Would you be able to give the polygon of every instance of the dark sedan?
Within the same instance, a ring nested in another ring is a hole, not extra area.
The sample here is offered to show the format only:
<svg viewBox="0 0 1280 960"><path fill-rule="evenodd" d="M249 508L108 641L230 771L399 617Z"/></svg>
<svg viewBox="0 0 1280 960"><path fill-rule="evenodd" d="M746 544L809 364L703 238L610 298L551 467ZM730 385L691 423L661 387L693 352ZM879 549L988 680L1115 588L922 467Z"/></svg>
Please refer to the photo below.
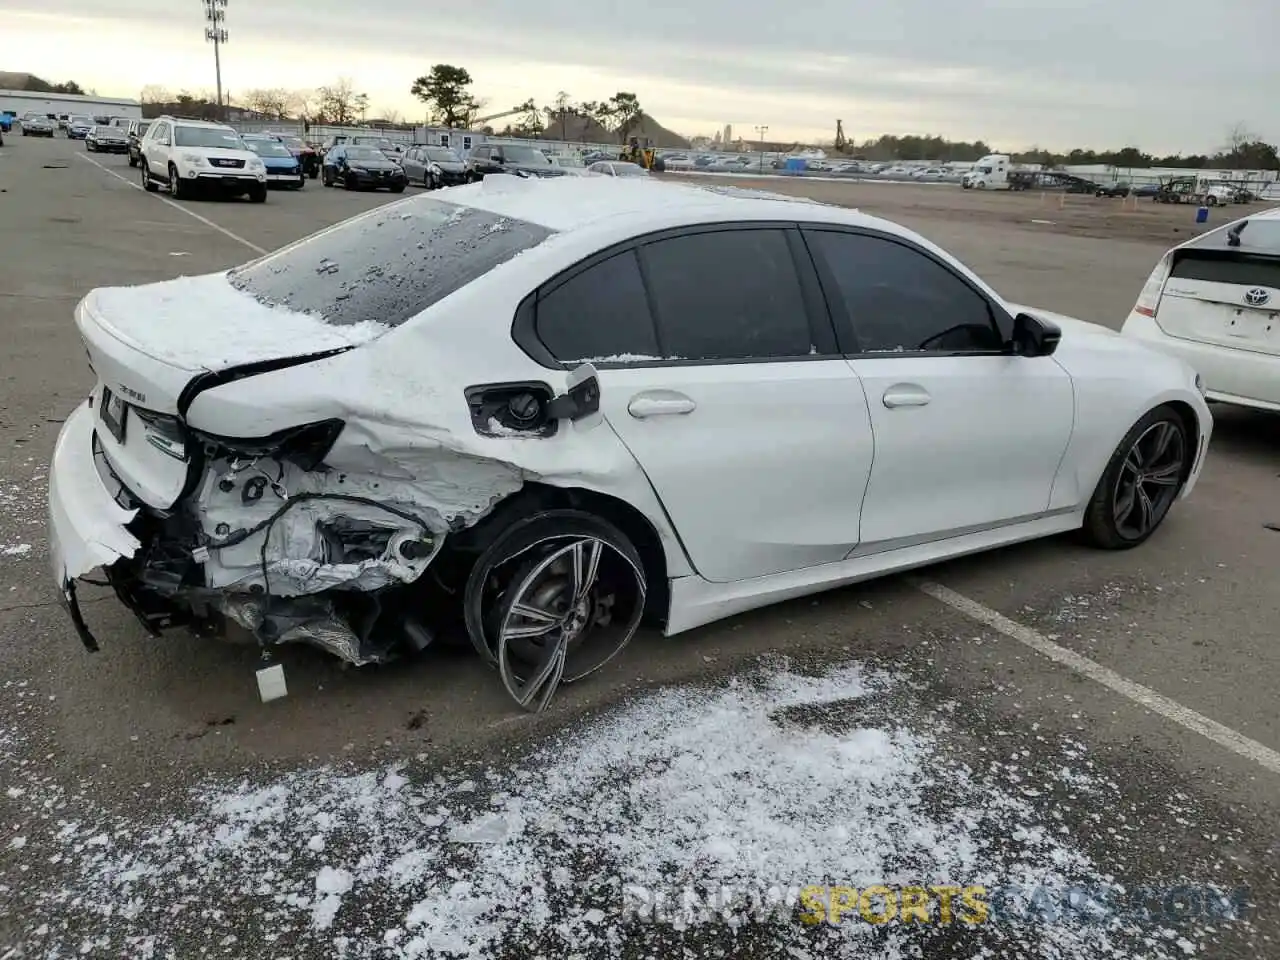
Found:
<svg viewBox="0 0 1280 960"><path fill-rule="evenodd" d="M326 154L322 170L322 181L325 186L334 186L340 184L349 190L364 189L387 189L395 193L403 192L407 184L407 178L401 165L387 158L382 151L372 147L348 145L333 146Z"/></svg>
<svg viewBox="0 0 1280 960"><path fill-rule="evenodd" d="M1120 182L1108 185L1100 185L1095 192L1095 197L1121 198L1125 198L1129 196L1132 191L1129 183L1125 182Z"/></svg>
<svg viewBox="0 0 1280 960"><path fill-rule="evenodd" d="M97 125L90 127L85 137L86 150L90 152L102 152L126 154L129 150L129 141L126 129L121 127Z"/></svg>
<svg viewBox="0 0 1280 960"><path fill-rule="evenodd" d="M552 163L550 159L539 150L524 145L499 145L485 144L474 147L469 157L475 177L480 180L487 174L513 174L523 176L552 177L569 175L567 170Z"/></svg>
<svg viewBox="0 0 1280 960"><path fill-rule="evenodd" d="M66 131L68 139L81 140L86 139L89 133L95 125L95 119L85 116L72 115L68 120L66 126Z"/></svg>
<svg viewBox="0 0 1280 960"><path fill-rule="evenodd" d="M474 178L469 165L448 148L436 146L415 146L406 152L401 163L409 182L423 185L427 190L471 182Z"/></svg>
<svg viewBox="0 0 1280 960"><path fill-rule="evenodd" d="M21 133L24 137L29 136L41 136L49 138L54 138L55 124L47 115L30 112L24 116L20 122L21 126Z"/></svg>

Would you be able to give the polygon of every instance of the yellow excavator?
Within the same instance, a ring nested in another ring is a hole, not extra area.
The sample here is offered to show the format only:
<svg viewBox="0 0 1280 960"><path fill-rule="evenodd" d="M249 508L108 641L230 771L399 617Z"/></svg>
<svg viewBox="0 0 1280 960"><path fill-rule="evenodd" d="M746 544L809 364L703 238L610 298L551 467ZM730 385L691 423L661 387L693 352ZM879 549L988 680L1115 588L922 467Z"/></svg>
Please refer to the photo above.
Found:
<svg viewBox="0 0 1280 960"><path fill-rule="evenodd" d="M646 138L644 146L640 145L639 138L631 137L628 143L622 150L619 156L620 161L634 163L646 170L661 169L656 151L652 146L650 140Z"/></svg>

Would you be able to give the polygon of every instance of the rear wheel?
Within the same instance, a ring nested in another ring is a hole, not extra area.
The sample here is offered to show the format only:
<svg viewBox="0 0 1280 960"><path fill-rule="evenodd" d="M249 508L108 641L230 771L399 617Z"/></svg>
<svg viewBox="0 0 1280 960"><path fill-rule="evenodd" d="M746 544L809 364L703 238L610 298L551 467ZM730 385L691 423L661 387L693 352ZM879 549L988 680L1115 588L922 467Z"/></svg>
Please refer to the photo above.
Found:
<svg viewBox="0 0 1280 960"><path fill-rule="evenodd" d="M143 188L147 192L158 192L158 184L152 179L148 165L145 159L141 159L141 165L140 176Z"/></svg>
<svg viewBox="0 0 1280 960"><path fill-rule="evenodd" d="M496 667L509 694L525 709L536 712L546 708L559 684L576 681L601 668L625 647L637 629L645 607L646 581L641 558L627 537L614 526L589 513L575 510L550 510L519 521L502 533L477 559L466 584L464 607L467 631L475 648L489 664Z"/></svg>
<svg viewBox="0 0 1280 960"><path fill-rule="evenodd" d="M1083 533L1090 544L1107 549L1127 549L1141 544L1151 536L1164 520L1180 493L1190 469L1194 446L1190 430L1176 410L1166 405L1155 409L1138 421L1121 442L1108 464L1086 509Z"/></svg>

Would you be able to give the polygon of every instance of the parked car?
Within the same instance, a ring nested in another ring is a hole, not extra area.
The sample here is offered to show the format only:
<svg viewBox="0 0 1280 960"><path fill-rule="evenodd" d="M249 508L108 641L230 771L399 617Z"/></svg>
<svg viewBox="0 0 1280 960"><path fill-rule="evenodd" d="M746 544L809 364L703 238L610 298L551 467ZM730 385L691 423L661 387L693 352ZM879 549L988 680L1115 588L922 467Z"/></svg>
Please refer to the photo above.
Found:
<svg viewBox="0 0 1280 960"><path fill-rule="evenodd" d="M400 164L390 159L380 150L372 146L336 145L325 154L322 170L322 184L327 187L341 185L348 190L367 189L387 189L395 193L403 192L408 182L405 172Z"/></svg>
<svg viewBox="0 0 1280 960"><path fill-rule="evenodd" d="M385 137L356 135L350 138L349 145L372 147L383 152L389 159L399 162L402 156L404 149L403 145L396 143Z"/></svg>
<svg viewBox="0 0 1280 960"><path fill-rule="evenodd" d="M589 173L611 177L634 178L645 178L650 177L649 171L634 163L614 160L616 161L599 161L590 165L587 169Z"/></svg>
<svg viewBox="0 0 1280 960"><path fill-rule="evenodd" d="M428 190L471 182L474 178L467 162L447 147L428 145L415 145L406 152L401 161L408 182L420 184Z"/></svg>
<svg viewBox="0 0 1280 960"><path fill-rule="evenodd" d="M1275 334L1280 316L1280 206L1238 219L1173 247L1158 261L1122 328L1122 335L1141 341L1189 363L1201 375L1208 399L1280 413L1280 338Z"/></svg>
<svg viewBox="0 0 1280 960"><path fill-rule="evenodd" d="M8 112L0 112L0 132L11 132L12 125L15 120L15 114Z"/></svg>
<svg viewBox="0 0 1280 960"><path fill-rule="evenodd" d="M1146 183L1133 186L1131 192L1133 196L1145 198L1154 198L1159 191L1160 187L1159 183Z"/></svg>
<svg viewBox="0 0 1280 960"><path fill-rule="evenodd" d="M294 135L279 133L271 133L267 135L273 137L283 144L298 160L304 172L309 179L317 179L320 173L321 159L319 151L300 137Z"/></svg>
<svg viewBox="0 0 1280 960"><path fill-rule="evenodd" d="M473 172L479 180L488 174L499 173L541 177L558 177L568 175L566 170L552 163L546 155L534 148L520 145L481 144L474 147L469 157Z"/></svg>
<svg viewBox="0 0 1280 960"><path fill-rule="evenodd" d="M1123 181L1108 185L1098 185L1095 194L1096 197L1116 198L1124 198L1129 196L1132 191L1131 185L1127 182Z"/></svg>
<svg viewBox="0 0 1280 960"><path fill-rule="evenodd" d="M136 167L141 159L141 141L145 136L150 125L151 120L131 120L126 129L128 144L128 158L130 167Z"/></svg>
<svg viewBox="0 0 1280 960"><path fill-rule="evenodd" d="M22 136L35 136L53 138L55 130L55 123L45 114L34 112L25 113L20 123Z"/></svg>
<svg viewBox="0 0 1280 960"><path fill-rule="evenodd" d="M95 125L90 127L85 139L86 150L90 152L127 153L129 148L129 142L126 129L121 127Z"/></svg>
<svg viewBox="0 0 1280 960"><path fill-rule="evenodd" d="M565 170L569 175L580 176L586 175L588 167L579 157L563 155L552 155L550 158L553 164Z"/></svg>
<svg viewBox="0 0 1280 960"><path fill-rule="evenodd" d="M305 186L307 179L303 171L301 161L285 145L273 136L261 134L246 134L241 137L247 147L260 157L266 169L266 181L268 187L279 186L291 189L301 189Z"/></svg>
<svg viewBox="0 0 1280 960"><path fill-rule="evenodd" d="M99 646L81 614L76 581L102 566L120 601L153 632L183 625L208 634L230 621L252 632L263 646L308 642L359 665L420 649L456 622L520 706L542 709L559 683L580 679L611 659L647 615L670 635L772 603L992 548L1076 530L1101 549L1133 548L1147 540L1200 477L1213 421L1189 366L1102 327L1006 301L955 259L906 228L837 205L618 178L571 178L471 185L379 207L227 272L89 292L74 315L97 384L62 425L49 472L49 555L55 585L85 646Z"/></svg>
<svg viewBox="0 0 1280 960"><path fill-rule="evenodd" d="M68 139L79 140L84 140L87 136L90 130L96 125L93 117L73 115L68 120L65 128Z"/></svg>
<svg viewBox="0 0 1280 960"><path fill-rule="evenodd" d="M152 121L141 143L141 180L145 191L154 192L164 185L174 199L186 198L192 192L203 189L227 196L247 196L253 203L267 200L267 172L262 159L249 149L235 130L223 124L163 116Z"/></svg>

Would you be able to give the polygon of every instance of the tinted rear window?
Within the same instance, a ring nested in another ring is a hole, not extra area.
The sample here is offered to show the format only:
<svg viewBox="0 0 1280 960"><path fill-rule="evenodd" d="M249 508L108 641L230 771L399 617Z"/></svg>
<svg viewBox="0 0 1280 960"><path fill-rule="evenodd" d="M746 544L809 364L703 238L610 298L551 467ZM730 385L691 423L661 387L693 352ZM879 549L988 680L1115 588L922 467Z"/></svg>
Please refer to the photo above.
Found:
<svg viewBox="0 0 1280 960"><path fill-rule="evenodd" d="M521 252L539 244L553 233L541 226L426 197L416 197L374 209L236 269L229 274L230 283L265 303L315 315L336 326L374 321L397 326Z"/></svg>

